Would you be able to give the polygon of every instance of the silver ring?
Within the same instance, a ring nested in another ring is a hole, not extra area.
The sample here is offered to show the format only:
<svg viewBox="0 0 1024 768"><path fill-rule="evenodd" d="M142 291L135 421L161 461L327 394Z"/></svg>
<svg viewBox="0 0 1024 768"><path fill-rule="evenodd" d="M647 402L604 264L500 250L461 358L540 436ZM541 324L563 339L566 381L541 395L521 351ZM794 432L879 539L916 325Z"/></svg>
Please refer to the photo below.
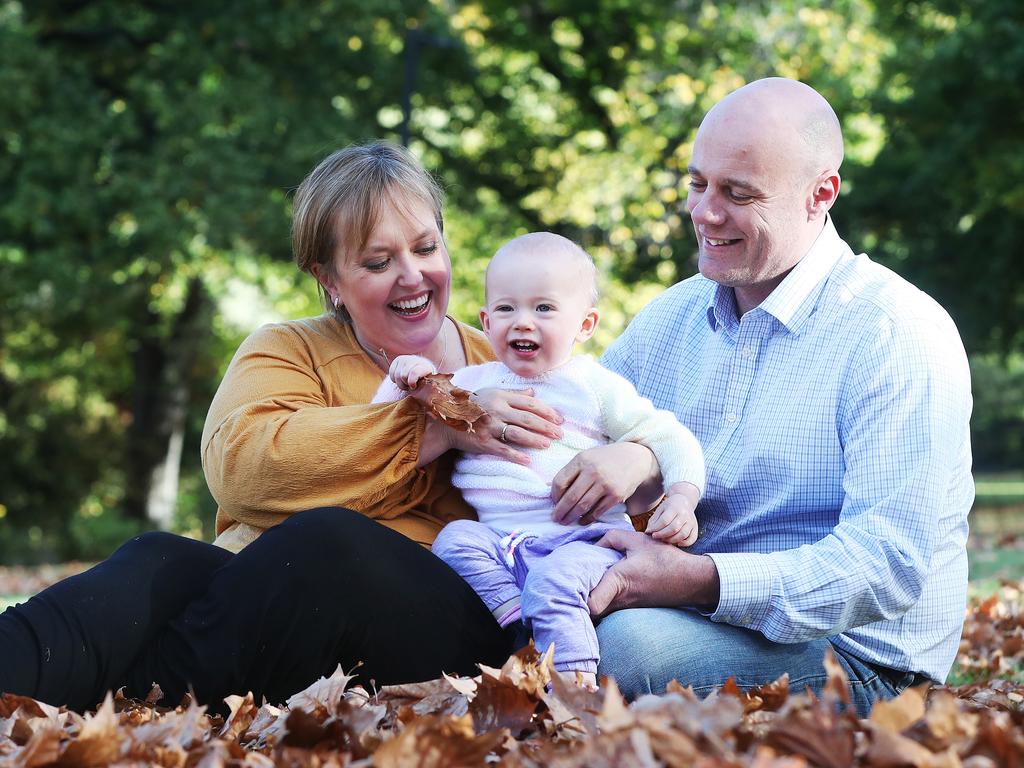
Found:
<svg viewBox="0 0 1024 768"><path fill-rule="evenodd" d="M501 431L498 439L503 443L507 443L506 434L509 424L505 423Z"/></svg>

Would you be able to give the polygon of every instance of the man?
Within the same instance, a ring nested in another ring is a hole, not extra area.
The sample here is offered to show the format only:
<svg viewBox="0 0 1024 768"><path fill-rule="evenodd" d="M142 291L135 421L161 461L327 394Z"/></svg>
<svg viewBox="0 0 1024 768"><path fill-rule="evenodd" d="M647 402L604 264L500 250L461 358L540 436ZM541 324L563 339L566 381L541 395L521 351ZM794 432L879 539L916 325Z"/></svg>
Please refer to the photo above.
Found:
<svg viewBox="0 0 1024 768"><path fill-rule="evenodd" d="M849 249L837 234L828 213L838 198L843 145L839 121L825 99L803 83L772 77L746 85L723 99L705 116L694 143L687 203L699 245L699 274L672 287L641 312L601 362L632 381L656 406L674 411L697 436L707 454L707 491L697 511L702 533L693 548L682 550L630 532L612 532L603 543L626 554L590 595L591 611L605 616L599 628L603 674L612 674L628 696L660 691L674 678L705 695L734 675L741 688L764 684L788 672L792 689L823 688L823 657L830 646L849 676L858 712L922 679L945 680L958 647L966 599L968 512L973 500L969 436L970 382L965 351L952 320L935 302L892 272Z"/></svg>

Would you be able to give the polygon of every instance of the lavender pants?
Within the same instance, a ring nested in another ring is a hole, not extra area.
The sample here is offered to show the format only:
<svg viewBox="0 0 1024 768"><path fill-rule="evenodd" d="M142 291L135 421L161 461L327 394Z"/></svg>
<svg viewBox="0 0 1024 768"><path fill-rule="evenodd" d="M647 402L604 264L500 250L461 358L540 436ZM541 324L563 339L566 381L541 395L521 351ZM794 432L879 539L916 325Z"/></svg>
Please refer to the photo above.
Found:
<svg viewBox="0 0 1024 768"><path fill-rule="evenodd" d="M607 569L623 557L619 552L594 545L607 531L619 528L632 530L626 521L621 525L602 523L581 527L571 527L552 535L503 535L476 521L460 520L447 525L433 542L433 552L457 572L478 594L498 621L505 624L517 617L520 609L523 623L531 629L536 646L543 652L554 642L554 665L559 671L574 670L596 673L599 654L597 637L587 606L587 598Z"/></svg>

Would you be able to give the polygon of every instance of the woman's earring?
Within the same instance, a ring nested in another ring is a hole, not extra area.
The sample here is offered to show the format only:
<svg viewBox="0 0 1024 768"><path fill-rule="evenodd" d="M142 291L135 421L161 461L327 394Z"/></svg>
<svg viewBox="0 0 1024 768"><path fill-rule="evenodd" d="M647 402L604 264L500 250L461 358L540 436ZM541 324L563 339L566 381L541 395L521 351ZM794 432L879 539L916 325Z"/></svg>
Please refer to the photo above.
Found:
<svg viewBox="0 0 1024 768"><path fill-rule="evenodd" d="M335 310L339 310L341 306L341 302L340 297L335 296L334 298L333 296L333 305Z"/></svg>

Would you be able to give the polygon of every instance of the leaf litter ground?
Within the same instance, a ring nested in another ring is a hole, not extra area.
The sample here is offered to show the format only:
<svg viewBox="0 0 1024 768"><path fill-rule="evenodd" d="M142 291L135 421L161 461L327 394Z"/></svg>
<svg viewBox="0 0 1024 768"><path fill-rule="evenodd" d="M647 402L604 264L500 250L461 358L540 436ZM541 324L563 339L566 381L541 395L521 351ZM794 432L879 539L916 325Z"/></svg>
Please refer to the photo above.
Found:
<svg viewBox="0 0 1024 768"><path fill-rule="evenodd" d="M552 674L550 656L540 656L531 646L511 657L501 669L482 667L479 677L441 679L366 692L340 669L282 703L254 702L251 696L228 698L229 716L211 715L188 698L173 710L153 704L162 697L157 688L145 702L110 694L97 710L83 715L10 694L0 696L0 766L94 766L120 764L179 766L477 766L672 766L794 768L801 766L954 767L1024 766L1024 625L1022 584L1005 582L997 594L970 604L957 665L975 681L965 685L912 688L891 702L878 703L868 719L859 719L846 710L845 676L836 661L828 658L829 686L821 697L790 689L786 677L744 694L732 682L708 699L700 700L688 689L674 683L666 693L626 703L611 680L597 692L578 687Z"/></svg>

